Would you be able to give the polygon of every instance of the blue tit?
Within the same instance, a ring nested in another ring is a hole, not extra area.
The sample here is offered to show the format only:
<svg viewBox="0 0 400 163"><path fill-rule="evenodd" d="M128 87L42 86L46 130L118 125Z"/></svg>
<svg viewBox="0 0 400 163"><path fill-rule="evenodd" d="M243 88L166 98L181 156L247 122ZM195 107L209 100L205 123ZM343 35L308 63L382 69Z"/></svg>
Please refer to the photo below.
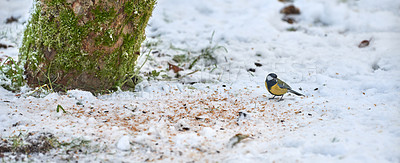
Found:
<svg viewBox="0 0 400 163"><path fill-rule="evenodd" d="M277 75L275 73L271 73L266 77L265 84L265 85L268 91L273 95L275 96L269 99L274 99L276 95L277 96L281 96L281 99L280 97L279 101L283 100L283 95L289 92L299 96L304 96L304 95L293 90L292 90L290 86L278 78L277 79Z"/></svg>

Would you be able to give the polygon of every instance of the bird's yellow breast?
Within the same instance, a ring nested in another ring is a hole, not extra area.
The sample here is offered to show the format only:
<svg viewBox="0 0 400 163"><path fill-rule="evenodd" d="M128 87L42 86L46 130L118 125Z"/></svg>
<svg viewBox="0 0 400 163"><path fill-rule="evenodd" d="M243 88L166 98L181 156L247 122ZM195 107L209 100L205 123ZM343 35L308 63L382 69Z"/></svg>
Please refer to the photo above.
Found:
<svg viewBox="0 0 400 163"><path fill-rule="evenodd" d="M278 84L274 84L269 90L267 84L265 83L268 90L271 94L279 96L284 94L287 93L287 89L283 89L278 86Z"/></svg>

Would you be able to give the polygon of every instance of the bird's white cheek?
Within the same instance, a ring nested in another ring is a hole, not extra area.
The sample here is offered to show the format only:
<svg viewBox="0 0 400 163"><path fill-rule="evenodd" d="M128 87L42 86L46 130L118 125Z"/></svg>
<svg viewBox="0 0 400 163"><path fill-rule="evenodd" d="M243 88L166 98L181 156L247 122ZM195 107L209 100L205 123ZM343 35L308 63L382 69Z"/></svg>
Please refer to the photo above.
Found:
<svg viewBox="0 0 400 163"><path fill-rule="evenodd" d="M267 80L269 81L273 79L271 76L267 76Z"/></svg>

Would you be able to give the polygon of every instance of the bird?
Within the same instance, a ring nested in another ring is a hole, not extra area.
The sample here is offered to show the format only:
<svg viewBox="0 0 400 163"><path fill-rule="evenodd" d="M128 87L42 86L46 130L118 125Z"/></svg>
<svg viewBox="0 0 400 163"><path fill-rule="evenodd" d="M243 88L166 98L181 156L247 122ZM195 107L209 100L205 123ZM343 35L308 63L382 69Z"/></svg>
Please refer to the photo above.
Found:
<svg viewBox="0 0 400 163"><path fill-rule="evenodd" d="M282 101L283 99L283 95L287 93L288 92L292 93L298 96L304 96L304 95L291 89L291 87L287 84L278 78L277 79L277 75L275 73L272 73L268 74L265 81L265 85L269 93L270 93L275 96L269 99L273 99L277 96L281 96L281 98L277 101Z"/></svg>

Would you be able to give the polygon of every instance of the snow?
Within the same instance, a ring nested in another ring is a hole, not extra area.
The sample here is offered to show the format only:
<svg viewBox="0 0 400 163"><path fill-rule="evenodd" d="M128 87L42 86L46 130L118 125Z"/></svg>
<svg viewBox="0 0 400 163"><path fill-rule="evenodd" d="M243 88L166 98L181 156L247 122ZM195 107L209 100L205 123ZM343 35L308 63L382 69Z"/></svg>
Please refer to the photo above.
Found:
<svg viewBox="0 0 400 163"><path fill-rule="evenodd" d="M141 75L155 70L161 72L157 80L145 80L136 87L137 92L118 92L111 94L95 96L88 92L70 89L66 94L52 93L40 98L31 96L26 93L13 93L0 87L0 137L5 138L20 132L36 131L52 133L61 140L68 142L78 138L89 140L93 146L98 145L107 149L85 154L81 153L72 158L79 161L128 162L156 161L161 162L369 162L400 162L400 11L400 1L394 0L375 1L371 0L352 1L348 0L297 0L293 3L302 13L294 17L298 23L290 24L281 20L283 16L279 12L286 4L277 1L213 0L206 1L164 0L158 2L146 31L148 43L157 42L150 59L141 70ZM4 15L0 20L0 43L14 45L14 48L0 49L0 57L10 56L17 59L24 23L29 18L30 0L4 1L0 3L0 12ZM216 65L201 61L189 70L188 63L178 65L184 69L178 73L183 75L198 71L179 80L165 81L161 75L176 76L172 71L166 71L174 56L184 54L198 56L203 48L221 46L229 50L215 49ZM269 100L270 95L264 87L265 76L273 71L294 89L306 95L306 98L286 94L283 101ZM29 158L34 161L62 161L65 156L45 156L37 154ZM250 136L229 148L230 140L237 134ZM21 17L18 23L5 24L5 19L10 16ZM369 46L362 48L357 47L364 40L370 40ZM55 112L58 105L62 106L67 113ZM49 155L57 154L57 150L52 150ZM256 72L247 72L251 67ZM257 61L262 67L254 66ZM298 30L289 31L290 27Z"/></svg>
<svg viewBox="0 0 400 163"><path fill-rule="evenodd" d="M126 151L130 150L130 137L126 135L124 136L123 136L118 140L117 145L116 145L118 149Z"/></svg>

